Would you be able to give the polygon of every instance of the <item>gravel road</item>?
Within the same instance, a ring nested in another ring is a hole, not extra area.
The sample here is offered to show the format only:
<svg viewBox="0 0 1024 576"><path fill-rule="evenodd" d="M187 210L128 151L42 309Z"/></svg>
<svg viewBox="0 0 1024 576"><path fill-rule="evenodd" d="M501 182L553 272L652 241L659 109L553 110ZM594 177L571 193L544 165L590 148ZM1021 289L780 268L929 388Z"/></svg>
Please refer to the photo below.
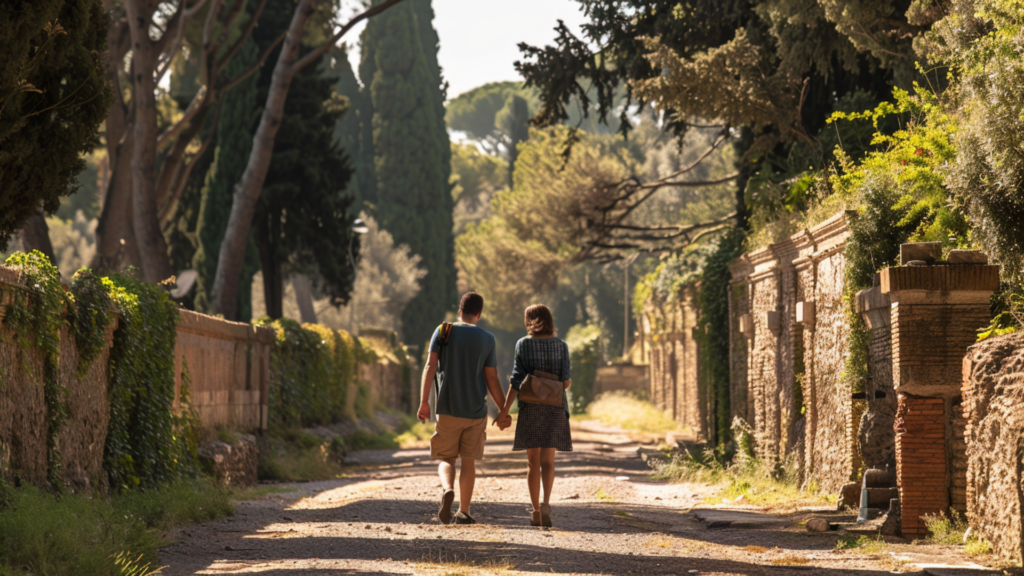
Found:
<svg viewBox="0 0 1024 576"><path fill-rule="evenodd" d="M574 422L574 453L558 453L552 529L530 527L525 454L511 452L511 433L490 429L485 458L480 464L472 514L480 525L441 527L435 518L440 493L435 466L425 449L353 453L349 478L328 481L285 485L296 491L240 503L236 515L215 523L186 527L171 534L176 543L163 550L164 576L195 574L261 574L265 576L414 574L449 575L552 573L591 574L720 574L765 575L794 574L868 575L917 570L889 553L869 557L854 551L836 552L836 533L810 534L796 523L809 515L773 516L752 511L724 511L715 513L742 514L754 521L737 522L735 527L711 528L690 511L714 491L712 487L651 481L646 465L637 456L637 444L621 431L592 422ZM937 547L904 547L935 554Z"/></svg>

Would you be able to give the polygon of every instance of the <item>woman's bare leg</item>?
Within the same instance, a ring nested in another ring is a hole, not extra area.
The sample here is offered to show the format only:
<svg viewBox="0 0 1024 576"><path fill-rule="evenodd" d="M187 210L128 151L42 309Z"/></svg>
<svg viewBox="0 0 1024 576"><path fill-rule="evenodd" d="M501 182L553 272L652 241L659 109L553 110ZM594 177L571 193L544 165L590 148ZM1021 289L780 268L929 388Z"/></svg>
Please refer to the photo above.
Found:
<svg viewBox="0 0 1024 576"><path fill-rule="evenodd" d="M539 451L541 477L543 482L544 492L543 504L549 504L551 496L555 474L554 459L556 450L553 448L541 448Z"/></svg>
<svg viewBox="0 0 1024 576"><path fill-rule="evenodd" d="M528 484L533 510L540 511L541 468L541 453L543 449L539 448L529 448L527 451L529 469L528 474Z"/></svg>

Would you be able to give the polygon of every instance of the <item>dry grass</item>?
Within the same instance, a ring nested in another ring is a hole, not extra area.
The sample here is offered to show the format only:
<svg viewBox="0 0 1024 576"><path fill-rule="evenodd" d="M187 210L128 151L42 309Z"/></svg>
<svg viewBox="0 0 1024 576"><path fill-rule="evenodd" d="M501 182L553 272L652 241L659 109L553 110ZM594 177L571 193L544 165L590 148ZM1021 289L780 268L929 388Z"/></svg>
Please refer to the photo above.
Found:
<svg viewBox="0 0 1024 576"><path fill-rule="evenodd" d="M650 403L627 393L619 391L602 394L588 406L586 417L598 420L606 424L618 426L626 430L643 433L663 435L670 431L682 431L677 424L666 411L660 410Z"/></svg>
<svg viewBox="0 0 1024 576"><path fill-rule="evenodd" d="M744 546L742 549L748 553L761 554L768 552L767 548L760 546L753 545Z"/></svg>
<svg viewBox="0 0 1024 576"><path fill-rule="evenodd" d="M772 558L770 564L777 566L799 566L809 564L810 560L805 557L791 554L787 554L778 557Z"/></svg>
<svg viewBox="0 0 1024 576"><path fill-rule="evenodd" d="M504 557L477 559L463 553L447 550L429 550L416 566L423 570L439 571L443 570L446 576L469 575L484 573L506 572L515 569L517 563L513 557Z"/></svg>

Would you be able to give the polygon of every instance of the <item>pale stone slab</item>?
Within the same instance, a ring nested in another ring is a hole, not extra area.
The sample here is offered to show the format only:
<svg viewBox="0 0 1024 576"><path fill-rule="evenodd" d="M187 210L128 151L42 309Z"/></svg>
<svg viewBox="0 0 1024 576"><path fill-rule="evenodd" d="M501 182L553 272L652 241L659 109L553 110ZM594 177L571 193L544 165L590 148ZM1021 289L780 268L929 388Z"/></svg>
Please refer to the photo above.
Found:
<svg viewBox="0 0 1024 576"><path fill-rule="evenodd" d="M901 244L900 251L900 261L901 265L906 266L910 261L921 260L930 263L940 259L941 257L941 242L920 242L918 243L907 243Z"/></svg>
<svg viewBox="0 0 1024 576"><path fill-rule="evenodd" d="M951 264L972 264L983 265L988 264L988 258L985 252L978 250L951 250L947 258L947 262Z"/></svg>

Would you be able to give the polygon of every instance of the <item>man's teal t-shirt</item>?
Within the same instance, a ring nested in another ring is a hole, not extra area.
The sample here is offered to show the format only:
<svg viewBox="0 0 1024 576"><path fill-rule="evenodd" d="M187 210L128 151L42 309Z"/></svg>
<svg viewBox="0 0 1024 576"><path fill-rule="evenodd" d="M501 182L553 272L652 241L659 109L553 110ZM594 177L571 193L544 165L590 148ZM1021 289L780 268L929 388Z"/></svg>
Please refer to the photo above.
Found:
<svg viewBox="0 0 1024 576"><path fill-rule="evenodd" d="M436 403L436 413L470 419L479 419L487 416L485 367L496 368L495 338L492 334L474 325L462 323L455 323L450 334L441 368L444 374L444 379ZM440 352L438 343L439 329L434 332L430 345L430 352Z"/></svg>

